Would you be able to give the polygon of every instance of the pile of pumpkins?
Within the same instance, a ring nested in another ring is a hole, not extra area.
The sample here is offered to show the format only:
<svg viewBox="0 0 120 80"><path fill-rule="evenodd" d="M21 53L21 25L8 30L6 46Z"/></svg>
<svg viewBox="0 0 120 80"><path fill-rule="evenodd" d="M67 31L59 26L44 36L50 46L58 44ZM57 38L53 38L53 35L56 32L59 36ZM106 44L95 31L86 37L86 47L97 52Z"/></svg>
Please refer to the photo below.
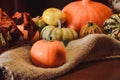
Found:
<svg viewBox="0 0 120 80"><path fill-rule="evenodd" d="M49 8L44 11L42 15L43 16L38 16L34 18L33 19L33 20L38 26L40 30L41 38L41 39L45 39L47 40L51 39L53 40L68 41L76 39L81 38L89 34L100 33L104 33L109 35L109 36L119 40L119 35L118 37L119 31L120 33L119 27L115 27L120 25L119 14L114 14L112 10L112 9L101 3L92 1L90 0L81 0L83 1L78 1L72 2L67 5L61 10L57 8Z"/></svg>
<svg viewBox="0 0 120 80"><path fill-rule="evenodd" d="M65 46L62 45L60 41L69 41L84 37L87 35L92 34L99 34L104 33L116 39L120 40L120 15L118 14L114 14L112 10L112 9L101 3L92 1L90 0L79 0L81 1L76 1L72 2L67 5L61 10L57 8L49 8L44 11L42 15L43 16L38 16L31 19L36 23L36 24L39 28L40 32L40 39L43 39L34 43L31 49L31 54L33 63L39 66L46 67L53 67L62 65L64 62L65 64L66 56ZM48 54L49 56L51 52L52 53L51 56L48 57L50 58L42 58L47 56ZM56 55L59 55L59 59L56 58ZM44 55L40 58L40 57L38 59L38 56L42 56L40 55ZM42 47L46 45L48 46L44 47ZM53 50L53 53L50 51ZM47 59L48 60L43 60L43 59ZM55 44L59 44L59 48L58 45ZM58 42L53 42L56 41ZM62 54L59 53L61 52ZM39 49L38 47L39 45ZM43 41L44 40L46 41ZM46 52L46 55L45 54ZM48 62L45 62L46 61Z"/></svg>

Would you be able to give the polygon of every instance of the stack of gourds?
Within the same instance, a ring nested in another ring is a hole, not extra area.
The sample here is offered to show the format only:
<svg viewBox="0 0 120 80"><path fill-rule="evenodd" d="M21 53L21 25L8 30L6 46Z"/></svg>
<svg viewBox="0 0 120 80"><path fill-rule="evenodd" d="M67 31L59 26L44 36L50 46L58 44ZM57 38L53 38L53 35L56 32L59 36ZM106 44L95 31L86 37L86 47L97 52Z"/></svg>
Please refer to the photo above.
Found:
<svg viewBox="0 0 120 80"><path fill-rule="evenodd" d="M68 41L73 40L78 38L78 34L77 33L74 29L68 28L63 25L64 24L66 20L66 16L60 9L56 8L50 8L46 9L43 13L44 14L40 17L38 16L34 18L33 17L33 21L35 21L35 22L38 26L41 31L41 39L49 40L53 40Z"/></svg>

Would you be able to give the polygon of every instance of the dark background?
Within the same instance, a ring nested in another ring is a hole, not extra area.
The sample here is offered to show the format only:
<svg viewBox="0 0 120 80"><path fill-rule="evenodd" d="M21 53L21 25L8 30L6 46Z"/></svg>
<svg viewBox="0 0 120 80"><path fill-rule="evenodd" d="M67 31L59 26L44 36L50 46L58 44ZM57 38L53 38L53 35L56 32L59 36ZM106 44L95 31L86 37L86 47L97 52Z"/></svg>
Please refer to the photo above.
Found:
<svg viewBox="0 0 120 80"><path fill-rule="evenodd" d="M54 7L62 9L64 6L73 1L78 1L76 0L0 0L0 6L3 10L7 12L9 16L11 16L17 11L26 11L30 13L32 17L36 16L41 15L44 10L49 7ZM107 4L107 1L109 0L92 0L94 1L103 2L101 3Z"/></svg>

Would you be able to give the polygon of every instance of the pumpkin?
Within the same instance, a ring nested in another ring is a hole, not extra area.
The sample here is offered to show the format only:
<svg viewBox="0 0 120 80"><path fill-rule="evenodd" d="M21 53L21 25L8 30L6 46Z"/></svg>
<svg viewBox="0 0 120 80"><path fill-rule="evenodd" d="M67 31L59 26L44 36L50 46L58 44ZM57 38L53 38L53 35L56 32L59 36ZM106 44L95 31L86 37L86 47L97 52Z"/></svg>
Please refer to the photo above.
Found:
<svg viewBox="0 0 120 80"><path fill-rule="evenodd" d="M28 30L26 30L24 29L24 25L17 25L18 29L22 32L23 36L23 37L26 41L28 38ZM37 30L34 36L31 40L31 42L35 42L35 41L39 40L40 36L40 34L39 30Z"/></svg>
<svg viewBox="0 0 120 80"><path fill-rule="evenodd" d="M92 34L103 33L101 27L100 27L92 22L87 22L89 23L85 25L81 28L80 33L80 37L83 37L87 35Z"/></svg>
<svg viewBox="0 0 120 80"><path fill-rule="evenodd" d="M49 8L47 9L43 12L42 17L46 24L47 23L49 25L51 25L56 26L58 22L59 19L63 24L65 22L66 18L66 16L60 9L56 8Z"/></svg>
<svg viewBox="0 0 120 80"><path fill-rule="evenodd" d="M52 40L57 40L64 41L68 41L73 40L78 38L78 35L76 31L72 29L63 27L62 26L60 22L58 25L58 27L52 26L49 25L43 28L41 32L41 38L44 39L48 40L49 37L52 37Z"/></svg>
<svg viewBox="0 0 120 80"><path fill-rule="evenodd" d="M116 36L119 34L120 30L120 15L118 14L113 14L110 18L106 19L106 21L104 23L104 28L103 29L104 33L109 35L110 37L120 40L120 36Z"/></svg>
<svg viewBox="0 0 120 80"><path fill-rule="evenodd" d="M66 23L68 27L73 29L77 31L78 32L80 31L81 27L85 25L86 24L91 21L92 22L100 26L101 27L102 27L105 20L110 17L113 13L111 9L105 5L99 2L95 2L90 0L81 0L83 1L78 1L72 2L66 5L62 10L66 15Z"/></svg>
<svg viewBox="0 0 120 80"><path fill-rule="evenodd" d="M35 42L32 47L30 51L31 61L32 59L33 64L36 64L34 65L42 67L46 68L57 67L63 65L66 61L66 51L65 46L61 42L57 40L51 41L44 40L40 40L36 42Z"/></svg>
<svg viewBox="0 0 120 80"><path fill-rule="evenodd" d="M41 30L47 25L42 18L43 17L38 16L33 18L32 19L39 28L39 30Z"/></svg>

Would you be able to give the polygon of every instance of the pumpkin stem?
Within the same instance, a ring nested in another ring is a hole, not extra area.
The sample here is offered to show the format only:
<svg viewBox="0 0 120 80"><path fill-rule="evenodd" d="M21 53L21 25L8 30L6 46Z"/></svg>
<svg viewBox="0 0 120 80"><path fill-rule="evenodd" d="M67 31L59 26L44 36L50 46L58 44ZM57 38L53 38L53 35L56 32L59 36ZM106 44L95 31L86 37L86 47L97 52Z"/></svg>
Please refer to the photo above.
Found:
<svg viewBox="0 0 120 80"><path fill-rule="evenodd" d="M92 26L93 24L93 22L88 22L88 26Z"/></svg>
<svg viewBox="0 0 120 80"><path fill-rule="evenodd" d="M62 28L61 20L58 20L58 27L61 28Z"/></svg>

